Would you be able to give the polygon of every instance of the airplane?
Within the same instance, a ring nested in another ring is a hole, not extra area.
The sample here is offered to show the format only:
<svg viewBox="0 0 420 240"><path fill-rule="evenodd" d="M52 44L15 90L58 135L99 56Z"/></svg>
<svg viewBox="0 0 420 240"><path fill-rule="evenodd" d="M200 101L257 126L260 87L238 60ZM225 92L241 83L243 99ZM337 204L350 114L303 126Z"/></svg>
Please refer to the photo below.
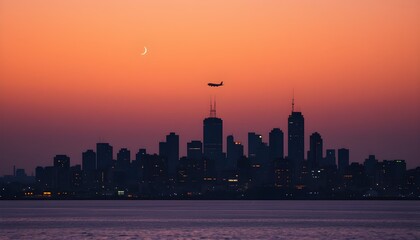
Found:
<svg viewBox="0 0 420 240"><path fill-rule="evenodd" d="M223 80L220 84L214 83L208 83L208 86L212 87L216 87L223 86Z"/></svg>

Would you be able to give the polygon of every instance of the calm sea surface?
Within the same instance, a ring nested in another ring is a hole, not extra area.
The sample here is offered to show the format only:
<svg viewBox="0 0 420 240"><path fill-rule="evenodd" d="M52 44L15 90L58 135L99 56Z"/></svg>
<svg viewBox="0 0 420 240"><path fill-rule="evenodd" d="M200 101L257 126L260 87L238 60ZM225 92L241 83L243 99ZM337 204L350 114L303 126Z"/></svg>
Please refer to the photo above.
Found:
<svg viewBox="0 0 420 240"><path fill-rule="evenodd" d="M0 239L7 239L420 239L420 201L414 201L0 201Z"/></svg>

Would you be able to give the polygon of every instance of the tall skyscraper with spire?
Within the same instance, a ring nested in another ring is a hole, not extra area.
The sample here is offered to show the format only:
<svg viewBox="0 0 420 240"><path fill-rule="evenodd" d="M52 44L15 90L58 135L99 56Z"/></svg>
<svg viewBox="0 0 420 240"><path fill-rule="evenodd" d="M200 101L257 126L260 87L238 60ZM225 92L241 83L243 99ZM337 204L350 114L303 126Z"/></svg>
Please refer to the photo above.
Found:
<svg viewBox="0 0 420 240"><path fill-rule="evenodd" d="M207 164L209 168L213 171L220 172L222 168L223 160L223 123L222 119L218 118L216 115L216 101L210 103L210 116L204 119L203 124L203 138L204 156L210 164Z"/></svg>
<svg viewBox="0 0 420 240"><path fill-rule="evenodd" d="M296 112L294 109L294 96L292 102L292 110L291 114L288 119L288 158L294 162L300 162L304 160L304 118L301 112Z"/></svg>

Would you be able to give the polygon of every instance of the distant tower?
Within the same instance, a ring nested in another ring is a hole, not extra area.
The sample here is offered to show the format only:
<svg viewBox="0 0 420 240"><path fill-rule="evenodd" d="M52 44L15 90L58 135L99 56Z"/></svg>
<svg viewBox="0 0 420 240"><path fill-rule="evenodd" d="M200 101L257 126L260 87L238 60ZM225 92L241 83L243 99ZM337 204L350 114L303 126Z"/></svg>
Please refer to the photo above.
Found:
<svg viewBox="0 0 420 240"><path fill-rule="evenodd" d="M257 154L261 147L262 143L262 135L258 134L254 132L249 132L248 135L248 157L250 161L254 163L257 159Z"/></svg>
<svg viewBox="0 0 420 240"><path fill-rule="evenodd" d="M193 160L202 160L203 152L202 146L202 142L201 141L193 140L195 141L188 142L187 145L187 158Z"/></svg>
<svg viewBox="0 0 420 240"><path fill-rule="evenodd" d="M96 153L91 149L82 153L82 167L83 171L92 171L96 170Z"/></svg>
<svg viewBox="0 0 420 240"><path fill-rule="evenodd" d="M146 149L139 149L137 153L136 154L136 161L140 161L143 160L143 159L146 155L147 154Z"/></svg>
<svg viewBox="0 0 420 240"><path fill-rule="evenodd" d="M56 155L54 158L54 166L55 168L64 169L70 169L70 158L66 155Z"/></svg>
<svg viewBox="0 0 420 240"><path fill-rule="evenodd" d="M233 135L229 135L227 138L227 168L230 169L236 169L237 167L237 162L242 156L243 158L243 150L244 152L243 146L240 142L236 141L234 141L234 137Z"/></svg>
<svg viewBox="0 0 420 240"><path fill-rule="evenodd" d="M301 112L294 112L294 98L293 96L292 103L292 110L291 114L288 119L288 158L294 162L299 162L304 160L304 118Z"/></svg>
<svg viewBox="0 0 420 240"><path fill-rule="evenodd" d="M179 135L178 135L173 132L170 133L170 134L166 136L167 151L168 167L168 174L171 176L175 177L176 175L176 170L179 160Z"/></svg>
<svg viewBox="0 0 420 240"><path fill-rule="evenodd" d="M204 156L209 162L208 166L214 171L220 172L222 168L223 160L223 123L222 119L216 117L216 103L214 100L214 104L210 104L210 116L204 119L203 124L203 138Z"/></svg>
<svg viewBox="0 0 420 240"><path fill-rule="evenodd" d="M159 155L167 160L168 172L168 173L172 179L176 176L176 168L178 164L179 160L179 135L178 135L173 132L170 133L170 134L166 136L166 142L160 142L159 145Z"/></svg>
<svg viewBox="0 0 420 240"><path fill-rule="evenodd" d="M311 168L318 168L323 160L323 140L321 136L318 132L314 132L310 137L310 148L308 156L308 163Z"/></svg>
<svg viewBox="0 0 420 240"><path fill-rule="evenodd" d="M336 153L335 149L327 149L326 152L325 160L324 165L325 166L336 166Z"/></svg>
<svg viewBox="0 0 420 240"><path fill-rule="evenodd" d="M62 191L68 191L70 186L70 158L66 155L57 155L54 157L53 174L53 187L55 190Z"/></svg>
<svg viewBox="0 0 420 240"><path fill-rule="evenodd" d="M96 155L97 159L97 169L100 170L104 170L112 166L113 158L113 148L110 144L106 143L97 143Z"/></svg>
<svg viewBox="0 0 420 240"><path fill-rule="evenodd" d="M274 128L269 134L269 155L270 160L280 159L284 158L284 135L282 131L278 128Z"/></svg>
<svg viewBox="0 0 420 240"><path fill-rule="evenodd" d="M349 166L349 149L343 148L339 149L338 150L338 170L341 174L344 173L345 169Z"/></svg>
<svg viewBox="0 0 420 240"><path fill-rule="evenodd" d="M129 168L131 160L131 152L126 148L121 148L117 154L117 166L120 168Z"/></svg>

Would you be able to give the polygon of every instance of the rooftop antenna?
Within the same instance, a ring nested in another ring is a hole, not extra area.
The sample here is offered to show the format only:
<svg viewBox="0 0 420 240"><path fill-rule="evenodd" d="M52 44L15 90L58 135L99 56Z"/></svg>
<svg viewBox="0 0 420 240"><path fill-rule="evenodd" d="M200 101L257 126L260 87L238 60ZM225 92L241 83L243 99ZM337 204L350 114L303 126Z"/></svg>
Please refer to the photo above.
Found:
<svg viewBox="0 0 420 240"><path fill-rule="evenodd" d="M212 104L211 98L210 101L210 117L212 118L216 118L216 101L214 96L214 103Z"/></svg>
<svg viewBox="0 0 420 240"><path fill-rule="evenodd" d="M294 90L293 88L292 99L292 112L294 112Z"/></svg>

